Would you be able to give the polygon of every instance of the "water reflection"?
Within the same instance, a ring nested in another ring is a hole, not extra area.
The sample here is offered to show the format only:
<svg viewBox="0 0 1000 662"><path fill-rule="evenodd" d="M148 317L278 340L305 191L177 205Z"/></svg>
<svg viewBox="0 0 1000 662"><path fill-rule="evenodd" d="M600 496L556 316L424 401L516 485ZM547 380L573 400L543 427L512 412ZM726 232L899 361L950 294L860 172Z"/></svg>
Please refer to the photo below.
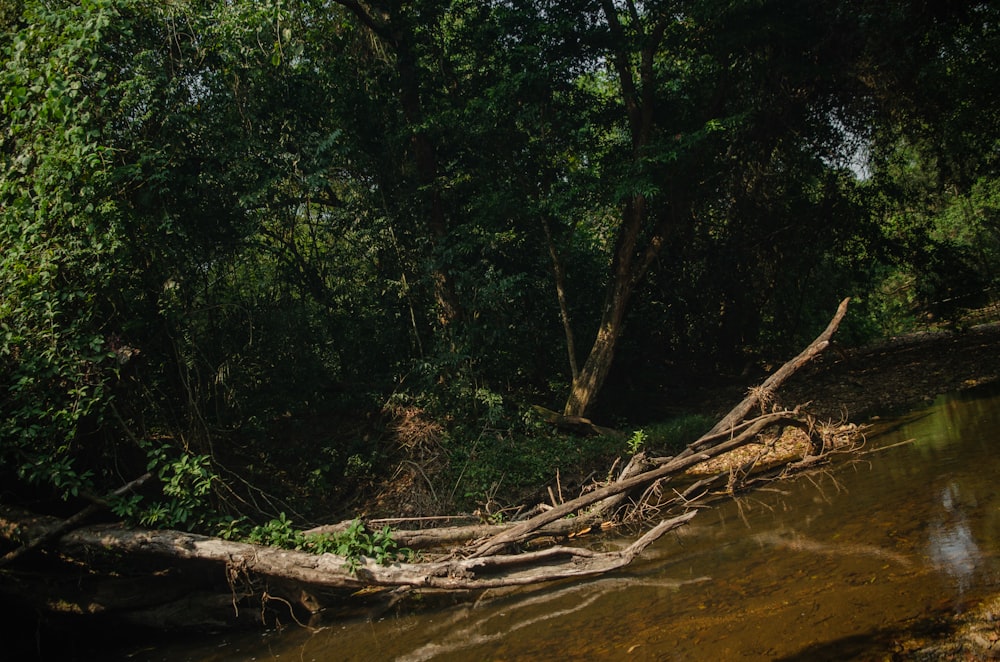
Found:
<svg viewBox="0 0 1000 662"><path fill-rule="evenodd" d="M396 658L400 662L420 662L448 657L463 658L466 651L490 644L497 644L508 638L517 636L520 631L545 625L550 621L568 620L573 614L589 609L598 601L628 589L635 582L626 578L609 577L590 581L573 583L559 589L543 591L531 597L515 601L500 599L493 610L484 610L482 602L457 611L442 621L435 623L421 634L426 635L436 634L432 640ZM650 584L673 593L683 585L711 580L707 577L684 582L660 580Z"/></svg>
<svg viewBox="0 0 1000 662"><path fill-rule="evenodd" d="M936 565L944 569L954 580L958 593L963 594L970 589L982 556L959 499L959 485L955 482L950 482L941 492L942 513L931 524L928 530L928 543L929 555Z"/></svg>

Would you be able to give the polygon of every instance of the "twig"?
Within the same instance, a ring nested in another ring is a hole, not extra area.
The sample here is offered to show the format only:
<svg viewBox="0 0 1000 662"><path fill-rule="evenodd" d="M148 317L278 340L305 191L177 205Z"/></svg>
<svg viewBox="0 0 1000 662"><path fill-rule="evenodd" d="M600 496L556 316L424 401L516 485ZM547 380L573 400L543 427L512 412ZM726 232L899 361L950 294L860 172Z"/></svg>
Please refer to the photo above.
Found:
<svg viewBox="0 0 1000 662"><path fill-rule="evenodd" d="M901 446L910 444L916 441L916 438L912 438L906 440L895 443L890 445L872 449L859 453L859 455L866 455L884 451L890 449Z"/></svg>

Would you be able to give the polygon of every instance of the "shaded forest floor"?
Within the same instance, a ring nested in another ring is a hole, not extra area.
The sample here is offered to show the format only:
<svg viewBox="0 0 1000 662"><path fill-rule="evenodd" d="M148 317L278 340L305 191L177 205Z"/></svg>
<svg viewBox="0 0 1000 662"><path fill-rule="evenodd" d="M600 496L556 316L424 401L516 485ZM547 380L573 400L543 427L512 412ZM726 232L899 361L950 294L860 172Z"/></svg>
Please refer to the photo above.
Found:
<svg viewBox="0 0 1000 662"><path fill-rule="evenodd" d="M1000 322L957 331L930 331L902 336L861 348L841 348L834 344L791 377L774 396L774 403L787 407L808 404L807 410L821 422L864 424L874 416L885 416L930 403L938 395L1000 381ZM434 514L454 514L454 505L432 495L429 483L445 474L435 475L446 461L436 444L440 426L422 418L420 410L409 410L391 422L383 432L396 437L398 470L342 498L341 505L366 516L387 518ZM557 469L567 498L582 487L589 476L606 474L616 458L626 455L626 442L618 440L547 438L543 440L526 440L523 447L510 440L490 442L510 445L500 450L511 456L531 454L530 443L543 446L535 449L537 463L553 463L539 483L512 489L510 473L496 492L497 507L524 502L525 507L548 499L545 482L554 490ZM738 377L713 377L696 386L645 388L617 393L615 399L633 403L651 425L672 417L698 415L702 421L716 421L768 376L763 372L757 375ZM541 458L557 444L575 445L582 451L577 462L570 456ZM626 416L620 428L626 435L640 425ZM601 417L594 422L615 426L615 422ZM438 493L448 488L438 483ZM479 461L488 461L481 451Z"/></svg>

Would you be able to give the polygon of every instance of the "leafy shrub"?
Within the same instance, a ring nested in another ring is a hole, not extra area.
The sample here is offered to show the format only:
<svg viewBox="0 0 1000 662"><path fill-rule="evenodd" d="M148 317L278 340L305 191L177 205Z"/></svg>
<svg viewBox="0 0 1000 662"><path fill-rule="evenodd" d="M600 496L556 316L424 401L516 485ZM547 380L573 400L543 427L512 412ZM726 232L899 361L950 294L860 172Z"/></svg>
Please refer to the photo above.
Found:
<svg viewBox="0 0 1000 662"><path fill-rule="evenodd" d="M404 558L410 558L413 554L412 550L397 545L388 526L378 531L369 531L359 519L354 519L344 532L328 534L306 534L294 528L292 523L282 512L277 519L273 519L264 525L254 527L246 536L247 541L251 543L309 552L316 554L332 553L346 558L345 566L353 573L360 565L363 557L373 558L379 565L387 565Z"/></svg>

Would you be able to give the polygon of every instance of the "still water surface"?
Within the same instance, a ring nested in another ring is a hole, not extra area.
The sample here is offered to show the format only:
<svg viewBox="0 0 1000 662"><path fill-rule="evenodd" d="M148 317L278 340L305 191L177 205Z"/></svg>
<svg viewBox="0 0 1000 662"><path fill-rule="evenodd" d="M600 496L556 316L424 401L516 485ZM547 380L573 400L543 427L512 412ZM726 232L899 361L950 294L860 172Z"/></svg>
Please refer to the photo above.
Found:
<svg viewBox="0 0 1000 662"><path fill-rule="evenodd" d="M1000 591L1000 458L1000 389L940 397L931 407L888 422L876 421L862 457L830 466L828 471L779 484L698 516L684 531L661 539L628 569L601 578L505 592L488 592L460 605L404 611L373 621L338 622L315 632L294 628L251 638L221 639L199 650L147 651L148 659L233 660L478 660L603 659L676 660L877 659L901 635L931 631L950 615L962 612L982 597Z"/></svg>

